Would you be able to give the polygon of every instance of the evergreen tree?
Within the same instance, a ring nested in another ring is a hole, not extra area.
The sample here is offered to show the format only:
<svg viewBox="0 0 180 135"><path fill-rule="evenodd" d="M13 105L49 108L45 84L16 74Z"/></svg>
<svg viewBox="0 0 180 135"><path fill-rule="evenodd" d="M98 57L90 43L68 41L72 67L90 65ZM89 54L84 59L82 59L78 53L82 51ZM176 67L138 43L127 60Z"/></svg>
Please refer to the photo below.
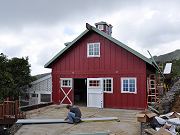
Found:
<svg viewBox="0 0 180 135"><path fill-rule="evenodd" d="M0 56L0 99L1 101L6 98L8 97L12 99L18 99L18 96L21 94L23 87L29 85L32 80L32 78L30 74L30 65L28 61L28 57L24 58L16 58L8 59L5 55L1 53Z"/></svg>

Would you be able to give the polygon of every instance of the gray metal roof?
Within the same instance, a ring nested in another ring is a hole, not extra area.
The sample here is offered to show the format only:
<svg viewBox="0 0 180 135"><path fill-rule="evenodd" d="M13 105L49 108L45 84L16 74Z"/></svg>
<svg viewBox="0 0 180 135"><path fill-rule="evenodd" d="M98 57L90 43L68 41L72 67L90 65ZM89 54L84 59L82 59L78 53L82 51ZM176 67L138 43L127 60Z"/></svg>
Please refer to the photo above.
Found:
<svg viewBox="0 0 180 135"><path fill-rule="evenodd" d="M97 25L104 25L102 24L108 25L106 22L102 21L94 24Z"/></svg>
<svg viewBox="0 0 180 135"><path fill-rule="evenodd" d="M52 73L46 73L42 74L39 74L34 76L36 79L37 80L46 76L50 75Z"/></svg>
<svg viewBox="0 0 180 135"><path fill-rule="evenodd" d="M87 29L76 38L71 42L62 50L57 54L48 62L43 66L46 68L50 68L52 63L56 60L66 51L80 39L90 31L91 31L95 32L109 40L113 42L117 45L121 47L130 52L141 59L147 63L151 65L153 65L152 61L148 58L144 56L138 52L134 50L126 45L115 39L109 35L104 32L103 32L92 26L87 23L86 26Z"/></svg>

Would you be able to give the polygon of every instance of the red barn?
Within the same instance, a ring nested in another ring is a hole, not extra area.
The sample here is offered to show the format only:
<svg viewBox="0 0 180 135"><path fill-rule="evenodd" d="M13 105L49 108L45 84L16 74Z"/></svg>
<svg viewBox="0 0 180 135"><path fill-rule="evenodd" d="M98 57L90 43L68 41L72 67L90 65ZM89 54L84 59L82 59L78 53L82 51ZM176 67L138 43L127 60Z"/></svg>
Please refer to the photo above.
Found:
<svg viewBox="0 0 180 135"><path fill-rule="evenodd" d="M52 68L52 98L54 103L59 104L83 104L88 107L111 108L142 109L147 108L147 78L150 74L155 72L155 68L151 60L142 55L141 54L122 43L112 37L111 38L112 29L112 25L108 24L104 22L95 23L96 27L86 24L86 30L75 39L71 42L64 44L67 46L56 55L46 64L45 63L45 68Z"/></svg>

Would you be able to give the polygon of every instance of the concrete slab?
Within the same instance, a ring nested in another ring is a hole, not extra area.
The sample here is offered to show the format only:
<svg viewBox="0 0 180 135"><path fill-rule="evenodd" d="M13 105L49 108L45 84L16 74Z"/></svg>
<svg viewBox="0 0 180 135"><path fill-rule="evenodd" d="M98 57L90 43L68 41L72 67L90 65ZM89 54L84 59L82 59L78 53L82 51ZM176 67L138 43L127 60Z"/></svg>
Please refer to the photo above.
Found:
<svg viewBox="0 0 180 135"><path fill-rule="evenodd" d="M74 125L75 124L57 124L29 125L23 125L18 131L15 135L72 135L82 133L90 133L105 132L109 132L118 135L125 135L123 134L130 135L136 135L140 134L140 123L136 121L136 116L135 116L139 111L135 110L115 109L104 109L92 108L80 107L80 108L82 112L83 118L102 117L118 117L120 120L120 122L115 121L99 122L87 122ZM53 118L61 119L65 118L67 113L67 109L63 107L55 105L51 105L51 106L46 107L27 112L27 117L32 118L44 118L55 119Z"/></svg>

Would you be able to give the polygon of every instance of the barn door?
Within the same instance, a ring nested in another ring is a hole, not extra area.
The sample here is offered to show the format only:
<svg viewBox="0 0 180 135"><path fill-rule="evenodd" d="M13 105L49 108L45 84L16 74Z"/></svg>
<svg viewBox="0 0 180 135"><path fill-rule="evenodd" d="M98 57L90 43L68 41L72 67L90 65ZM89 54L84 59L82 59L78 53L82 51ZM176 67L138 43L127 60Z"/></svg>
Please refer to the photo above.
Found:
<svg viewBox="0 0 180 135"><path fill-rule="evenodd" d="M72 106L72 93L73 95L72 90L72 78L60 78L60 104L71 104Z"/></svg>
<svg viewBox="0 0 180 135"><path fill-rule="evenodd" d="M87 78L87 107L94 107L103 108L103 82L102 78Z"/></svg>

